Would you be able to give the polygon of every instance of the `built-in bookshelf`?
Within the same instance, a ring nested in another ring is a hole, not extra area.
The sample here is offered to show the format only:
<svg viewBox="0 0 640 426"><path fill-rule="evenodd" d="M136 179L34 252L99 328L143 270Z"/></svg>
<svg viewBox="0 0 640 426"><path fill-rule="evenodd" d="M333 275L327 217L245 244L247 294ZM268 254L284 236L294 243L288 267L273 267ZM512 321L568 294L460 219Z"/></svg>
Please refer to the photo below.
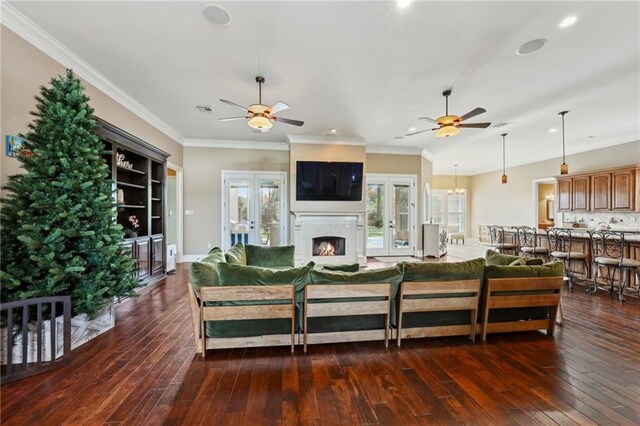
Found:
<svg viewBox="0 0 640 426"><path fill-rule="evenodd" d="M168 154L130 134L98 118L100 126L99 132L105 147L103 157L109 166L109 176L113 183L114 199L117 205L117 222L125 229L125 238L122 249L130 254L136 263L136 272L142 284L148 284L165 275L165 232L166 222L165 207L166 161ZM129 219L135 216L140 227L135 231Z"/></svg>

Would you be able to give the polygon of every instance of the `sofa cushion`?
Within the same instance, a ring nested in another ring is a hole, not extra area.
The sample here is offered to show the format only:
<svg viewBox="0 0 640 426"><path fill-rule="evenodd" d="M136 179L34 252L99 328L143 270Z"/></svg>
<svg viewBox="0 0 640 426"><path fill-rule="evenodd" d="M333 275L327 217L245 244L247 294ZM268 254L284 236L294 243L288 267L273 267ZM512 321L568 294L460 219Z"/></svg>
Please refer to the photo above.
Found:
<svg viewBox="0 0 640 426"><path fill-rule="evenodd" d="M509 266L526 266L526 263L524 258L519 258L510 263Z"/></svg>
<svg viewBox="0 0 640 426"><path fill-rule="evenodd" d="M242 242L238 242L225 253L226 262L230 264L247 265L247 259L245 247Z"/></svg>
<svg viewBox="0 0 640 426"><path fill-rule="evenodd" d="M200 294L200 288L203 286L214 286L219 284L219 277L217 264L226 262L224 254L220 248L215 247L202 259L191 264L189 275L190 281L195 293L199 298Z"/></svg>
<svg viewBox="0 0 640 426"><path fill-rule="evenodd" d="M453 280L482 279L485 266L485 260L481 258L460 262L445 263L443 262L423 262L407 263L405 266L404 281L442 281Z"/></svg>
<svg viewBox="0 0 640 426"><path fill-rule="evenodd" d="M245 248L247 265L267 267L294 267L294 258L295 246L270 247L253 245L246 245Z"/></svg>
<svg viewBox="0 0 640 426"><path fill-rule="evenodd" d="M520 259L524 259L526 265L540 265L544 263L542 259L536 258L525 258L517 256L503 254L491 249L488 249L485 256L486 264L489 265L509 265L514 261Z"/></svg>
<svg viewBox="0 0 640 426"><path fill-rule="evenodd" d="M223 264L219 264L219 285L224 286L251 285L263 286L266 285L291 284L295 285L297 294L302 295L304 287L310 281L309 272L313 270L315 262L309 262L307 265L296 268L276 269L247 265L240 265L227 263Z"/></svg>
<svg viewBox="0 0 640 426"><path fill-rule="evenodd" d="M359 267L359 263L355 263L351 264L329 265L324 265L319 268L328 271L333 271L354 272L358 272L360 268Z"/></svg>

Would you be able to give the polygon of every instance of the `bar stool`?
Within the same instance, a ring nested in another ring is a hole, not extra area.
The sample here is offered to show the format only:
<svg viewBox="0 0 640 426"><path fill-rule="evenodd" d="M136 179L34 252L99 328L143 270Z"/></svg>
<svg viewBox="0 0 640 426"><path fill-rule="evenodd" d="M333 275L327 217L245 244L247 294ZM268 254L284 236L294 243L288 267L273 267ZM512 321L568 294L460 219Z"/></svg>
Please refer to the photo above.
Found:
<svg viewBox="0 0 640 426"><path fill-rule="evenodd" d="M575 272L571 267L573 263L578 262L583 264L585 269L585 284L587 281L588 273L587 254L575 251L572 247L572 230L561 228L547 228L547 234L549 253L552 259L563 262L565 271L567 272L568 278L569 288L572 289Z"/></svg>
<svg viewBox="0 0 640 426"><path fill-rule="evenodd" d="M489 230L491 241L491 245L493 248L501 253L508 251L513 252L514 255L517 255L518 248L517 239L517 232L513 238L514 238L513 242L509 243L505 241L505 236L504 227L496 225L490 225Z"/></svg>
<svg viewBox="0 0 640 426"><path fill-rule="evenodd" d="M589 231L592 253L592 261L596 267L593 279L593 285L589 287L589 293L595 293L599 287L597 281L598 274L603 266L608 270L607 276L610 286L608 290L612 297L614 289L615 272L619 270L619 300L624 302L624 288L626 284L630 284L630 276L632 271L634 272L638 283L640 283L640 261L624 257L624 248L625 240L623 232L619 232L605 230L601 231ZM622 275L626 271L626 280Z"/></svg>
<svg viewBox="0 0 640 426"><path fill-rule="evenodd" d="M519 254L524 257L530 256L536 258L542 258L543 260L550 261L549 251L549 247L537 247L537 229L534 227L522 226L517 228L517 240L519 244Z"/></svg>

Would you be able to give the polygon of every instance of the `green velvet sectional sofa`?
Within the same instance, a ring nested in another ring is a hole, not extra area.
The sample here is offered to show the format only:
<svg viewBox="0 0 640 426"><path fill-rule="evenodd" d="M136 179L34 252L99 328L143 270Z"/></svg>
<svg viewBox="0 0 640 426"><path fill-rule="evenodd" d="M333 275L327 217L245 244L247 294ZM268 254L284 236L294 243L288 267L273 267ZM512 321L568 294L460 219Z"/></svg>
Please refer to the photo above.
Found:
<svg viewBox="0 0 640 426"><path fill-rule="evenodd" d="M417 282L437 285L455 289L457 282L466 283L477 281L480 291L488 279L523 278L533 282L538 277L563 277L562 263L543 264L540 259L526 259L502 254L489 250L486 257L457 263L401 263L389 268L360 271L358 265L319 266L312 263L295 268L293 260L294 246L268 248L238 243L225 253L218 248L212 249L206 257L191 265L189 289L196 342L199 353L204 341L198 337L202 334L200 324L201 306L251 306L269 304L289 304L292 300L266 300L201 302L200 295L202 287L261 287L287 284L294 287L295 320L293 330L291 318L253 318L234 320L207 321L204 329L206 348L271 345L289 345L292 332L299 336L303 331L305 287L341 284L353 286L386 283L390 284L389 297L391 311L387 322L385 315L349 315L348 311L336 316L307 319L307 335L326 336L317 343L329 342L334 334L339 342L343 332L350 336L347 340L359 340L357 332L365 333L376 330L395 329L398 324L399 290L403 283ZM450 334L467 334L472 320L468 309L403 313L402 328L460 330ZM550 312L547 307L519 307L487 311L488 322L504 322L515 323L520 321L549 319ZM406 298L442 299L443 304L450 295L440 290L434 294L410 296ZM341 306L375 300L350 297L346 295ZM482 322L485 310L480 301L477 318ZM429 305L437 305L440 301L428 301ZM428 333L414 336L436 335ZM322 299L313 303L324 303ZM465 296L458 291L457 296Z"/></svg>

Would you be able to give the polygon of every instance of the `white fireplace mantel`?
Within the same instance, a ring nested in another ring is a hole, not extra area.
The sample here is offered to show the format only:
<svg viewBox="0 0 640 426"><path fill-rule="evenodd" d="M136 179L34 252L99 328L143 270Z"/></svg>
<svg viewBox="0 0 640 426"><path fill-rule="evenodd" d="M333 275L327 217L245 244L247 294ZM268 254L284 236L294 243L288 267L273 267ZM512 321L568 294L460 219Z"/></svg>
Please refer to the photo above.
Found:
<svg viewBox="0 0 640 426"><path fill-rule="evenodd" d="M365 224L366 212L291 212L293 216L293 238L295 246L294 260L297 267L312 261L321 264L366 263L365 244ZM314 238L328 236L345 238L345 256L314 256L312 242Z"/></svg>

